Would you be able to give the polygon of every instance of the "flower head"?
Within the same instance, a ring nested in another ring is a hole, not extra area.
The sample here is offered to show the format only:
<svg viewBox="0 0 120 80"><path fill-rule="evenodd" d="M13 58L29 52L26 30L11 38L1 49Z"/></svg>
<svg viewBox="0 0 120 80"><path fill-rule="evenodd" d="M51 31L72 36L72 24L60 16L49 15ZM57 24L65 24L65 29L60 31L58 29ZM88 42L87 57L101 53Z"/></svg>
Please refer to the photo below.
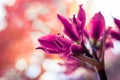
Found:
<svg viewBox="0 0 120 80"><path fill-rule="evenodd" d="M105 21L103 15L102 16L101 12L96 13L92 18L90 22L90 27L91 33L89 34L88 35L87 30L84 29L86 19L86 15L84 9L83 10L82 5L80 5L77 17L74 15L73 14L73 18L69 20L67 19L63 16L59 14L57 16L59 20L60 20L64 27L64 32L67 37L68 35L68 38L62 36L54 35L49 35L39 38L38 40L41 45L41 46L36 49L41 49L45 51L45 52L52 53L56 53L61 55L65 55L63 56L66 60L67 58L67 61L65 61L65 65L69 68L67 68L68 72L75 70L80 66L86 64L82 64L81 61L86 63L86 62L92 65L92 66L96 66L98 69L99 67L104 59L104 53L105 49L112 47L113 45L111 41L109 42L106 41L108 33L109 35L110 28L105 30ZM90 44L90 48L88 49L85 42L88 41ZM93 39L93 43L91 44L92 40L88 38L91 37ZM117 35L115 34L114 34L115 36ZM99 43L96 43L97 42Z"/></svg>

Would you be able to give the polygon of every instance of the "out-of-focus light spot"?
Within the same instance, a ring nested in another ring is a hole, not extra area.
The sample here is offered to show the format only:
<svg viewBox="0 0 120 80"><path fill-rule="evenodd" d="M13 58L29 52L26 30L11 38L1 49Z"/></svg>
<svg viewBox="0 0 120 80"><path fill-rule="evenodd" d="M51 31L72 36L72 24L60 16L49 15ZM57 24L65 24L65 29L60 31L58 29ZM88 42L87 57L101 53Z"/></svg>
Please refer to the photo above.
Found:
<svg viewBox="0 0 120 80"><path fill-rule="evenodd" d="M114 44L114 48L112 48L113 53L118 55L119 53L120 55L120 41L114 41L113 44Z"/></svg>
<svg viewBox="0 0 120 80"><path fill-rule="evenodd" d="M60 79L61 80L71 80L69 76L69 75L62 73L57 74L59 75Z"/></svg>
<svg viewBox="0 0 120 80"><path fill-rule="evenodd" d="M27 67L27 63L25 59L22 59L18 60L16 64L16 68L17 70L22 71L26 69Z"/></svg>
<svg viewBox="0 0 120 80"><path fill-rule="evenodd" d="M65 6L62 2L62 0L53 0L54 2L54 4L57 8L57 13L64 15L65 15L66 11L65 10ZM69 1L70 1L71 0L69 0Z"/></svg>
<svg viewBox="0 0 120 80"><path fill-rule="evenodd" d="M7 5L12 6L14 4L16 0L4 0Z"/></svg>
<svg viewBox="0 0 120 80"><path fill-rule="evenodd" d="M26 17L33 20L34 19L36 19L39 14L43 15L49 13L49 9L44 5L42 5L38 3L38 4L29 5L31 6L29 7L28 8L25 13Z"/></svg>
<svg viewBox="0 0 120 80"><path fill-rule="evenodd" d="M46 25L40 20L35 20L33 23L33 28L37 30L40 30L40 32L46 34L50 33L50 31L48 27L46 27Z"/></svg>
<svg viewBox="0 0 120 80"><path fill-rule="evenodd" d="M3 76L2 75L1 80L23 80L19 72L18 72L14 69L10 69L8 70L7 70Z"/></svg>
<svg viewBox="0 0 120 80"><path fill-rule="evenodd" d="M34 32L32 32L31 35L31 39L34 43L36 49L39 45L38 42L39 44L38 39L38 38L45 35L45 34L42 33L38 31ZM36 53L43 53L43 51L41 50L38 51L37 49L38 52Z"/></svg>
<svg viewBox="0 0 120 80"><path fill-rule="evenodd" d="M38 44L38 40L37 42L38 37L40 37L46 35L50 33L50 29L46 26L48 24L45 24L40 20L37 19L33 21L33 26L34 30L38 30L31 33L31 37L32 41L36 43L36 47Z"/></svg>
<svg viewBox="0 0 120 80"><path fill-rule="evenodd" d="M46 72L43 74L39 80L61 80L57 74L53 72L48 72L50 71Z"/></svg>
<svg viewBox="0 0 120 80"><path fill-rule="evenodd" d="M44 54L40 53L35 53L37 54L32 54L34 55L30 57L30 64L41 64L44 58ZM39 50L39 52L40 52L40 51Z"/></svg>
<svg viewBox="0 0 120 80"><path fill-rule="evenodd" d="M49 9L46 7L48 6L42 5L40 7L39 13L43 15L49 13Z"/></svg>
<svg viewBox="0 0 120 80"><path fill-rule="evenodd" d="M26 69L25 73L28 78L33 79L37 78L40 74L41 73L41 69L39 65L37 65L33 64L35 65L31 65Z"/></svg>
<svg viewBox="0 0 120 80"><path fill-rule="evenodd" d="M82 75L87 73L86 69L82 67L78 68L75 72L74 70L73 74L69 75L72 77L75 76L73 77L78 77Z"/></svg>
<svg viewBox="0 0 120 80"><path fill-rule="evenodd" d="M70 3L74 1L75 0L66 0L64 1L70 2Z"/></svg>
<svg viewBox="0 0 120 80"><path fill-rule="evenodd" d="M76 79L79 78L81 80L82 79L84 80L85 79L85 80L89 80L88 78L90 78L91 77L92 78L94 76L94 73L90 72L84 68L82 67L79 68L70 75L68 76L73 79L76 78ZM89 76L89 77L88 76ZM90 80L91 80L91 79Z"/></svg>
<svg viewBox="0 0 120 80"><path fill-rule="evenodd" d="M50 71L60 72L65 70L65 67L60 66L56 61L48 59L45 59L42 65L45 70ZM49 66L48 67L48 65L49 65Z"/></svg>

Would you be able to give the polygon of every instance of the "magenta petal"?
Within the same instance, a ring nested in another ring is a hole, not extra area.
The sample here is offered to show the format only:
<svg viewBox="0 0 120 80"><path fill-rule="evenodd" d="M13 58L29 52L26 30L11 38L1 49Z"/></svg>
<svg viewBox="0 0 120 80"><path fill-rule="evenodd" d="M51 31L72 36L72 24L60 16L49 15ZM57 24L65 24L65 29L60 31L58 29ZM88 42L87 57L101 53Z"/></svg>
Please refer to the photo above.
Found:
<svg viewBox="0 0 120 80"><path fill-rule="evenodd" d="M48 48L52 48L57 49L58 48L54 42L56 39L56 35L45 35L47 36L40 37L38 40L41 45L42 46Z"/></svg>
<svg viewBox="0 0 120 80"><path fill-rule="evenodd" d="M114 21L118 28L120 29L120 20L119 20L116 18L114 18Z"/></svg>
<svg viewBox="0 0 120 80"><path fill-rule="evenodd" d="M120 40L120 33L119 33L115 31L111 31L111 35L113 39L114 38L118 40Z"/></svg>
<svg viewBox="0 0 120 80"><path fill-rule="evenodd" d="M92 18L90 23L91 25L90 24L91 30L91 34L92 38L99 39L99 38L104 30L105 26L105 21L103 16L100 11L99 13L95 14L93 18Z"/></svg>
<svg viewBox="0 0 120 80"><path fill-rule="evenodd" d="M81 25L82 25L80 20L79 19L74 16L76 15L73 15L73 22L74 28L76 32L79 36L79 40L80 39L81 33L83 29L82 29Z"/></svg>
<svg viewBox="0 0 120 80"><path fill-rule="evenodd" d="M113 42L110 41L106 43L106 49L115 47L113 46Z"/></svg>
<svg viewBox="0 0 120 80"><path fill-rule="evenodd" d="M89 39L89 35L87 31L85 30L83 30L83 33L85 37Z"/></svg>
<svg viewBox="0 0 120 80"><path fill-rule="evenodd" d="M56 54L63 53L67 50L54 49L53 47L53 49L44 47L39 47L35 49L40 49L44 51L44 52L51 53L53 54L54 53Z"/></svg>
<svg viewBox="0 0 120 80"><path fill-rule="evenodd" d="M85 24L86 19L86 15L84 9L82 8L82 4L81 6L80 4L79 9L77 17L81 22L81 26L80 26L83 30L83 28Z"/></svg>
<svg viewBox="0 0 120 80"><path fill-rule="evenodd" d="M58 36L56 42L57 40L60 45L61 43L61 46L68 49L71 45L73 42L67 39L60 36Z"/></svg>
<svg viewBox="0 0 120 80"><path fill-rule="evenodd" d="M73 15L73 23L76 25L81 26L81 22L77 17L76 19L75 15Z"/></svg>
<svg viewBox="0 0 120 80"><path fill-rule="evenodd" d="M84 53L83 48L79 45L71 45L71 51L73 55L79 54L83 54Z"/></svg>
<svg viewBox="0 0 120 80"><path fill-rule="evenodd" d="M69 21L63 16L58 14L59 15L57 15L60 21L61 21L64 26L64 32L70 39L74 41L78 41L79 39L79 38L73 28Z"/></svg>
<svg viewBox="0 0 120 80"><path fill-rule="evenodd" d="M38 39L39 43L40 43L40 47L39 47L35 49L40 49L46 52L51 53L64 53L62 54L67 53L68 55L69 51L69 47L71 46L71 42L63 37L62 36L54 35L49 35L42 37Z"/></svg>

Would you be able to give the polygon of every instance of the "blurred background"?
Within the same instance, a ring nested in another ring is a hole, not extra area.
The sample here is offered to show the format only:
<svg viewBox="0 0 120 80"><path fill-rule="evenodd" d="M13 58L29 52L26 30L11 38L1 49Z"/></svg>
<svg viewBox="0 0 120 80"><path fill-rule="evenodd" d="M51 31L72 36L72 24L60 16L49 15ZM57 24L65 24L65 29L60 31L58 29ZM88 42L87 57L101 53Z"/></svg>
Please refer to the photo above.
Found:
<svg viewBox="0 0 120 80"><path fill-rule="evenodd" d="M42 36L48 34L53 34L62 33L63 28L56 15L59 13L67 17L72 17L74 13L76 15L80 4L83 4L83 8L85 9L87 18L87 22L86 25L88 24L92 16L96 13L100 11L104 15L106 23L106 27L111 26L114 28L116 27L113 21L112 17L116 17L116 18L120 19L120 9L119 0L0 0L0 80L97 80L96 77L97 76L95 73L91 73L82 67L81 67L70 75L67 75L63 73L65 71L66 67L64 66L60 66L59 63L63 63L64 62L59 56L55 55L44 54L44 52L40 50L36 50L35 48L39 46L37 39ZM108 78L108 80L120 80L120 68L119 70L120 64L120 41L114 41L114 48L107 51L106 52L105 58L106 70Z"/></svg>

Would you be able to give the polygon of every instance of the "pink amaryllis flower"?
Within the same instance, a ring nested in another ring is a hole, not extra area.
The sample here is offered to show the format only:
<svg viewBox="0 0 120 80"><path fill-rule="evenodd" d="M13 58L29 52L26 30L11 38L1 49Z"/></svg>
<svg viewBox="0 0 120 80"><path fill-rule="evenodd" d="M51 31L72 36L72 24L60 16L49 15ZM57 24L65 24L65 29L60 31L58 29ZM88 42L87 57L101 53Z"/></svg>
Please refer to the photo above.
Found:
<svg viewBox="0 0 120 80"><path fill-rule="evenodd" d="M95 66L98 71L100 79L103 80L107 80L107 78L104 68L105 70L104 62L104 58L105 50L113 46L111 41L107 42L108 38L107 40L109 34L111 30L111 28L105 28L105 22L104 17L101 13L101 12L96 13L92 18L90 22L90 34L88 34L86 29L83 28L85 27L86 15L84 9L83 10L82 5L80 5L79 10L76 18L74 14L72 19L70 19L70 20L59 14L57 16L61 23L63 24L64 28L64 32L67 37L67 38L62 36L54 35L49 35L42 37L41 36L38 40L41 46L36 49L41 49L45 51L46 52L51 53L55 53L61 55L63 55L63 58L66 58L65 65L69 68L66 70L70 71L74 71L75 70L82 65L85 67L86 63L90 64L91 66ZM87 48L86 43L87 40L90 44L90 48ZM84 65L83 63L84 61ZM94 70L94 67L93 68Z"/></svg>

